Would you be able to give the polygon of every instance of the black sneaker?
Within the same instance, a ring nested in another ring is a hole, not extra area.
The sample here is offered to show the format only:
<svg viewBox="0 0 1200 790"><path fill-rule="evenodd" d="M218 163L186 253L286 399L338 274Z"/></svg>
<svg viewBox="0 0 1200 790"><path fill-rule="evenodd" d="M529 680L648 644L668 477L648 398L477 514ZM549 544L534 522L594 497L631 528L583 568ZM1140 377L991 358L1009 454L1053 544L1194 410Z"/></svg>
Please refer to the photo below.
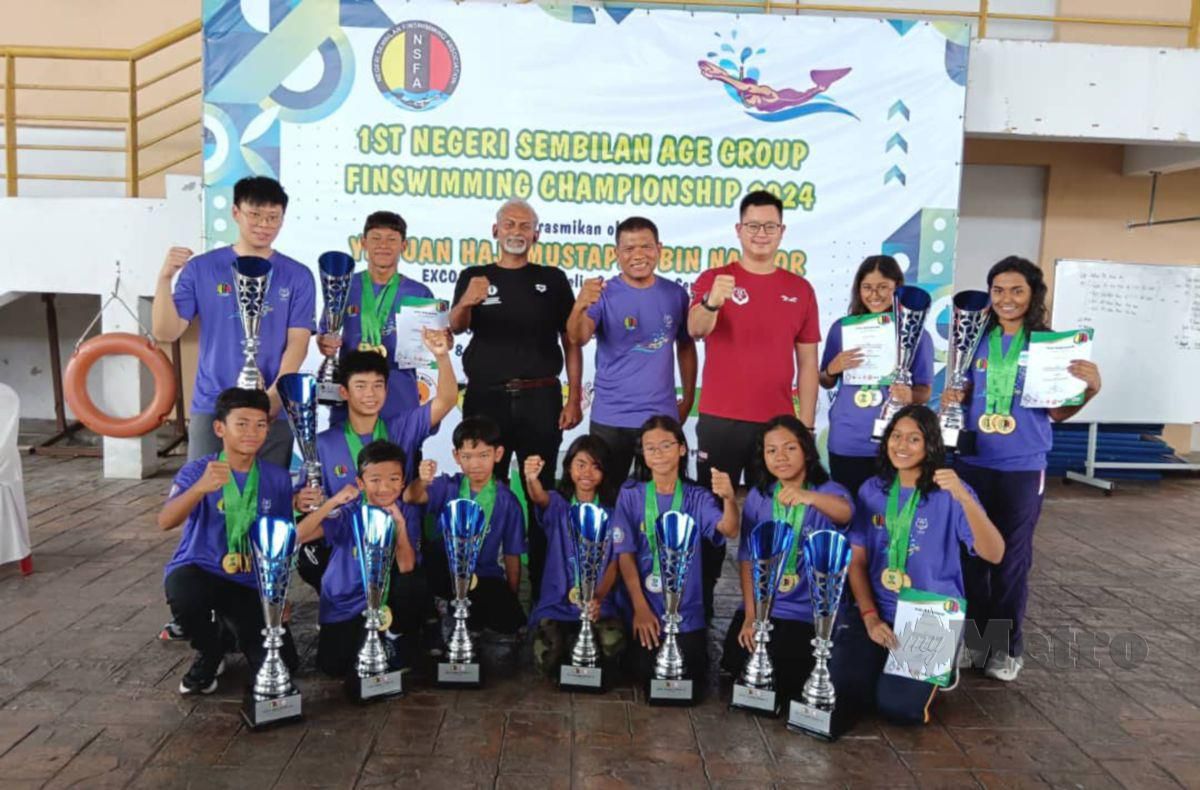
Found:
<svg viewBox="0 0 1200 790"><path fill-rule="evenodd" d="M410 663L408 659L409 649L404 636L393 636L384 632L382 638L383 648L387 658L388 671L392 672L410 669Z"/></svg>
<svg viewBox="0 0 1200 790"><path fill-rule="evenodd" d="M202 694L211 694L217 689L218 683L217 678L225 671L225 663L223 655L216 654L212 655L197 654L191 667L182 679L179 688L179 693L183 695Z"/></svg>
<svg viewBox="0 0 1200 790"><path fill-rule="evenodd" d="M162 641L179 641L188 639L182 627L172 619L163 626L157 638Z"/></svg>

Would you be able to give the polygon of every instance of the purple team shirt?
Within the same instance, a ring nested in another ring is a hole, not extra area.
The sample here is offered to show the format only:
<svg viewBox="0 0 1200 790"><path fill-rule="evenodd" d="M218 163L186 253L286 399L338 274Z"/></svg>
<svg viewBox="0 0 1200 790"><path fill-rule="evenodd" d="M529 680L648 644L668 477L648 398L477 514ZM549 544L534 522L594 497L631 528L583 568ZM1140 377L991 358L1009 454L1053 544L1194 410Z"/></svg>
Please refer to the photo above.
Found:
<svg viewBox="0 0 1200 790"><path fill-rule="evenodd" d="M696 520L697 537L683 587L679 609L682 620L680 631L684 633L704 629L706 625L702 594L699 542L705 539L718 546L724 545L724 536L715 530L723 515L723 507L713 493L699 486L685 482L682 510ZM645 587L645 580L653 571L653 560L646 537L642 529L645 513L646 483L631 480L622 487L612 520L614 553L634 553L644 595L652 611L661 624L664 611L664 594L650 591ZM658 494L659 514L665 513L671 509L673 494Z"/></svg>
<svg viewBox="0 0 1200 790"><path fill-rule="evenodd" d="M988 336L986 334L979 345L970 369L971 397L964 405L969 429L976 431L976 455L960 456L960 463L1000 471L1041 471L1047 467L1047 454L1052 445L1052 429L1048 410L1043 408L1028 409L1019 405L1027 368L1027 348L1021 352L1011 412L1017 423L1015 431L1009 435L989 434L978 430L978 419L986 410L986 371L989 354ZM1013 336L1003 336L1002 350L1008 352Z"/></svg>
<svg viewBox="0 0 1200 790"><path fill-rule="evenodd" d="M855 395L862 387L839 383L829 414L829 429L828 450L838 455L854 457L873 457L878 454L879 444L871 439L875 419L879 417L883 405L864 408L857 406L854 401ZM914 386L933 385L933 346L931 338L927 331L922 331L912 368ZM844 350L842 343L842 325L840 320L832 325L829 331L821 362L821 370L825 370L831 361ZM885 402L889 393L889 387L880 387Z"/></svg>
<svg viewBox="0 0 1200 790"><path fill-rule="evenodd" d="M188 515L183 527L179 544L173 556L164 568L164 578L177 568L187 565L194 565L213 575L233 581L247 587L257 588L257 581L253 572L228 574L222 569L222 560L228 552L228 546L223 508L223 492L219 490L205 495ZM258 515L269 515L292 518L292 482L288 471L259 459ZM210 454L187 463L175 475L168 497L168 502L188 490L200 480L208 463L216 459L219 454ZM239 488L245 485L247 473L232 472Z"/></svg>
<svg viewBox="0 0 1200 790"><path fill-rule="evenodd" d="M475 573L481 578L506 578L503 557L523 555L527 550L523 516L520 504L507 485L497 482L494 508L491 521L479 553ZM441 474L429 485L426 512L437 519L446 503L458 497L463 474L459 473L452 475Z"/></svg>
<svg viewBox="0 0 1200 790"><path fill-rule="evenodd" d="M400 308L400 299L406 296L432 298L432 291L423 284L401 275L397 288L395 308L381 331L381 340L387 351L389 370L386 400L380 414L385 420L416 408L419 403L416 374L414 370L397 368L395 361L395 314ZM361 303L362 283L362 271L356 271L350 285L346 311L342 328L342 343L339 358L357 349L362 337ZM345 404L339 404L330 410L330 425L338 425L345 421L347 413ZM371 283L377 297L385 287ZM320 332L327 331L323 311L320 323Z"/></svg>
<svg viewBox="0 0 1200 790"><path fill-rule="evenodd" d="M812 622L811 596L806 573L803 563L803 540L813 532L821 530L844 530L846 526L839 527L815 507L809 506L805 509L797 551L797 572L800 581L790 593L777 592L770 613L771 618ZM749 536L754 527L762 522L774 520L772 495L765 495L756 487L747 494L742 511L741 533L737 560L741 562L750 562ZM839 496L851 504L853 514L854 500L844 487L834 481L828 481L814 489L818 493ZM744 612L744 605L738 608Z"/></svg>
<svg viewBox="0 0 1200 790"><path fill-rule="evenodd" d="M539 599L530 616L530 623L535 625L542 619L576 622L580 619L580 608L569 601L569 592L575 584L575 558L570 517L570 504L559 492L549 492L550 501L545 508L533 508L537 526L544 530L548 542ZM600 617L616 617L619 613L613 594L620 585L619 581L601 603ZM604 574L609 563L616 560L611 540L597 575L597 585ZM612 511L605 507L610 516Z"/></svg>
<svg viewBox="0 0 1200 790"><path fill-rule="evenodd" d="M344 431L344 424L321 431L317 437L317 449L322 471L322 482L326 497L331 497L347 485L356 483L357 473L357 459L351 459ZM398 445L406 452L406 462L404 472L406 484L415 478L417 453L425 439L430 435L431 403L385 420L389 441ZM373 441L373 433L359 436L364 447Z"/></svg>
<svg viewBox="0 0 1200 790"><path fill-rule="evenodd" d="M216 398L224 390L234 386L243 361L242 350L243 335L232 268L237 255L232 247L223 247L192 258L181 271L172 297L180 317L190 322L198 317L200 322L200 338L197 371L191 409L193 413L210 414L214 412ZM259 368L269 387L278 376L289 329L314 330L315 293L314 276L308 268L281 253L274 252L269 259L272 267L260 330L260 346L256 357ZM287 419L282 410L276 419Z"/></svg>
<svg viewBox="0 0 1200 790"><path fill-rule="evenodd" d="M605 426L637 428L650 417L661 415L677 416L675 376L675 342L688 340L687 325L688 294L682 286L658 276L648 289L635 288L619 277L608 280L599 300L588 309L587 314L595 323L597 341L595 387L592 420Z"/></svg>
<svg viewBox="0 0 1200 790"><path fill-rule="evenodd" d="M974 540L964 509L948 492L938 489L922 498L917 508L910 534L909 551L905 572L910 576L913 588L938 595L964 597L960 543L973 553ZM889 487L880 477L872 477L860 488L855 516L850 534L851 544L865 548L868 556L868 574L880 618L890 624L894 621L898 595L882 586L882 573L888 566L888 549L889 541L885 518ZM901 507L914 489L901 487L900 496ZM976 494L968 487L971 497Z"/></svg>

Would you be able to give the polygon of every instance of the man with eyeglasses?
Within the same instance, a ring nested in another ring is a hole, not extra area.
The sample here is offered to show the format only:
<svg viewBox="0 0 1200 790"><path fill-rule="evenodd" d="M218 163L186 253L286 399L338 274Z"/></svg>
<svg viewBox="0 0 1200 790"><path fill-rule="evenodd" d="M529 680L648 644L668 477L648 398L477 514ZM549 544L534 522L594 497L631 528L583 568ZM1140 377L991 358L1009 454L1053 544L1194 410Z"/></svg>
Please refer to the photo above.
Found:
<svg viewBox="0 0 1200 790"><path fill-rule="evenodd" d="M272 245L280 232L289 198L279 183L267 176L241 178L234 186L232 216L239 229L237 242L194 257L192 249L171 247L159 273L152 309L154 335L160 342L171 342L183 335L192 320L200 319L198 363L188 432L188 457L190 461L221 450L221 442L212 429L216 398L224 390L234 387L242 364L242 330L233 275L233 263L240 256L254 256L270 260L271 272L264 306L257 363L269 388L271 427L259 455L269 462L287 469L291 462L293 438L274 384L279 375L298 371L306 355L308 342L315 327L315 279L310 269L273 249ZM172 290L172 281L177 273L179 277Z"/></svg>
<svg viewBox="0 0 1200 790"><path fill-rule="evenodd" d="M470 330L472 337L463 355L463 367L468 380L463 402L464 417L487 416L499 424L504 453L497 465L501 479L505 479L512 454L516 453L520 467L533 454L547 460L539 479L544 489L552 489L562 433L581 422L582 353L565 332L575 297L563 270L529 263L529 254L539 235L537 214L526 201L513 198L500 207L492 231L499 245L499 263L465 268L458 276L449 326L456 335ZM543 531L531 529L529 533L529 562L531 586L536 600L545 561L546 539ZM568 391L565 405L559 376L566 364Z"/></svg>
<svg viewBox="0 0 1200 790"><path fill-rule="evenodd" d="M762 425L775 416L795 413L809 428L814 425L818 391L818 344L820 340L818 309L813 288L803 277L775 266L775 260L784 231L782 200L767 191L749 192L740 203L740 221L736 227L741 247L741 258L726 266L706 271L694 282L687 326L692 337L706 341L697 428L699 483L708 488L713 467L728 473L736 487L744 471L749 472L756 439ZM706 614L712 619L712 593L726 550L702 544Z"/></svg>
<svg viewBox="0 0 1200 790"><path fill-rule="evenodd" d="M628 476L644 421L659 415L677 415L681 424L686 421L694 402L697 367L696 345L687 331L688 294L681 285L656 275L662 249L656 225L648 218L633 216L618 223L615 233L620 275L609 280L594 278L584 282L567 325L569 340L581 346L597 337L595 385L589 433L603 439L610 447L611 468L605 470L606 479L618 489ZM675 369L678 360L682 397L676 400Z"/></svg>

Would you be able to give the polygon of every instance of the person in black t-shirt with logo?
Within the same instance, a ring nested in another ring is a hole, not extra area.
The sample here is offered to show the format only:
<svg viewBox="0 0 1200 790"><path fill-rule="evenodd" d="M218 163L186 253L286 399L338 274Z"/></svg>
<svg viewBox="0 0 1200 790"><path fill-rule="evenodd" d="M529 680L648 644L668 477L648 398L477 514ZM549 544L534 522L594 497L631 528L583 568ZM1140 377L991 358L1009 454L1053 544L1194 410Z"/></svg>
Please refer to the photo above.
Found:
<svg viewBox="0 0 1200 790"><path fill-rule="evenodd" d="M556 460L563 433L582 422L582 350L567 339L566 324L574 303L574 294L562 270L529 263L529 252L538 239L538 218L532 207L523 200L511 199L500 208L492 231L500 246L500 262L466 269L457 281L449 325L456 335L468 330L473 334L462 359L468 381L463 404L464 416L488 416L500 426L504 454L497 467L503 480L514 451L521 466L530 455ZM534 600L538 597L545 556L545 535L539 530L529 530L529 568ZM546 464L539 478L544 489L552 490L554 462ZM564 406L560 379L565 359L569 391Z"/></svg>

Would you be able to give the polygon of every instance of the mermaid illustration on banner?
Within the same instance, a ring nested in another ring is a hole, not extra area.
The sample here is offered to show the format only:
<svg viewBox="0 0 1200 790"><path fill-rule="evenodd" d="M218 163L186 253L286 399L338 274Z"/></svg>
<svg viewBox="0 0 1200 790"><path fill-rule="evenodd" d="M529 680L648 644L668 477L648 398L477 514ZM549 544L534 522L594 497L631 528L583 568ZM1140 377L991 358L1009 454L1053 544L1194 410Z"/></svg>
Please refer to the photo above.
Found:
<svg viewBox="0 0 1200 790"><path fill-rule="evenodd" d="M756 78L747 75L737 79L720 66L705 59L698 62L700 73L707 79L722 82L733 90L746 108L755 111L752 115L768 120L784 120L784 117L774 117L778 113L795 108L826 92L833 84L851 72L851 68L811 71L810 76L814 83L812 87L802 91L786 88L776 89L758 82ZM818 109L814 107L808 111L834 111L853 115L848 111L832 102ZM806 113L785 113L787 118Z"/></svg>

